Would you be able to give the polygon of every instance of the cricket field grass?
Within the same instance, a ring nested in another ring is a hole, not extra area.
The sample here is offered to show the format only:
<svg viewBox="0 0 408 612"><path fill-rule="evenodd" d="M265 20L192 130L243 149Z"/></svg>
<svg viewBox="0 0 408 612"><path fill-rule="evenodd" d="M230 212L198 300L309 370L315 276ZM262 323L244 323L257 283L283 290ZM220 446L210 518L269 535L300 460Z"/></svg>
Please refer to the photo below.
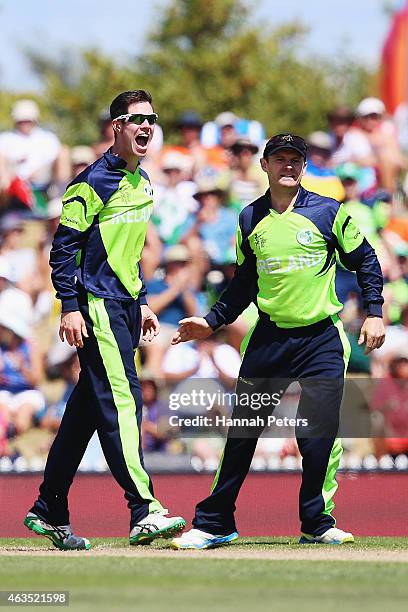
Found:
<svg viewBox="0 0 408 612"><path fill-rule="evenodd" d="M285 612L378 611L405 612L408 608L408 538L357 538L355 544L339 546L298 545L295 538L242 538L230 546L208 551L171 551L167 542L160 540L149 546L129 547L125 538L92 539L93 548L89 551L61 552L51 546L47 539L39 538L0 539L0 590L64 590L70 593L69 610L140 610L144 612L191 611L264 611Z"/></svg>

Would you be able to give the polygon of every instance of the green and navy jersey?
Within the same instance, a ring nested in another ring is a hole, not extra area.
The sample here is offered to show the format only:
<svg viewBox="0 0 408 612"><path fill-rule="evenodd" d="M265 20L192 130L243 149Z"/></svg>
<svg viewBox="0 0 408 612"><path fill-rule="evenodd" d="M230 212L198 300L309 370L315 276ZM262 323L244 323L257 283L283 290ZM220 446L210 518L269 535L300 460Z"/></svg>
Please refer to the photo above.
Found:
<svg viewBox="0 0 408 612"><path fill-rule="evenodd" d="M148 222L153 208L153 194L148 175L138 166L133 174L126 169L126 161L108 152L78 175L68 187L63 198L63 208L59 226L54 238L50 255L50 263L52 270L52 280L64 312L78 310L76 279L86 291L97 297L124 300L139 299L146 304L144 283L140 263L141 255L145 240Z"/></svg>
<svg viewBox="0 0 408 612"><path fill-rule="evenodd" d="M308 191L301 187L294 205L281 214L271 209L270 191L243 209L240 215L237 233L237 267L232 281L205 318L213 329L232 322L252 301L256 303L260 312L265 313L281 328L303 327L315 323L339 312L343 308L335 292L336 251L344 267L356 272L365 307L369 315L381 317L383 279L381 269L374 250L356 226L344 206L335 200Z"/></svg>

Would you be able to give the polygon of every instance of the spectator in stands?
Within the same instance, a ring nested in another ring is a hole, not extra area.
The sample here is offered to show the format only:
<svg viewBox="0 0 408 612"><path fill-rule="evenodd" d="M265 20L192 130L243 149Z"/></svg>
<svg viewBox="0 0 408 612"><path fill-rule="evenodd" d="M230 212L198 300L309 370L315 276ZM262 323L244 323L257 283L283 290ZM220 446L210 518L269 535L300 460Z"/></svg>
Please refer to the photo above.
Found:
<svg viewBox="0 0 408 612"><path fill-rule="evenodd" d="M0 294L8 288L13 285L14 279L10 265L7 258L4 256L0 256Z"/></svg>
<svg viewBox="0 0 408 612"><path fill-rule="evenodd" d="M175 149L184 154L191 157L192 161L192 166L196 169L200 168L206 165L207 157L205 148L201 144L200 139L200 135L203 122L199 114L194 111L185 111L179 118L177 124L180 142L179 147L171 147L170 150ZM163 153L170 148L166 147L163 152Z"/></svg>
<svg viewBox="0 0 408 612"><path fill-rule="evenodd" d="M235 143L239 136L236 130L236 124L238 121L238 117L232 112L227 111L219 114L214 121L218 134L216 141L212 146L208 147L208 150L212 152L210 165L218 170L227 170L229 163L229 153L231 146Z"/></svg>
<svg viewBox="0 0 408 612"><path fill-rule="evenodd" d="M32 209L34 201L32 191L28 183L15 174L12 163L4 155L0 153L0 215L15 211L22 211L26 212Z"/></svg>
<svg viewBox="0 0 408 612"><path fill-rule="evenodd" d="M327 197L331 197L340 201L344 198L344 190L338 177L330 166L330 162L332 142L330 136L326 133L321 131L317 131L310 134L307 139L308 147L308 152L306 173L302 181L302 186L306 189Z"/></svg>
<svg viewBox="0 0 408 612"><path fill-rule="evenodd" d="M385 322L388 322L386 326L386 333L387 339L383 346L372 355L371 360L371 374L373 378L380 378L385 376L389 370L389 365L396 356L408 356L408 306L404 306L401 310L400 323L391 325L387 319L387 308L385 308Z"/></svg>
<svg viewBox="0 0 408 612"><path fill-rule="evenodd" d="M0 458L9 455L9 451L8 436L10 424L9 416L8 411L5 407L0 404Z"/></svg>
<svg viewBox="0 0 408 612"><path fill-rule="evenodd" d="M168 248L165 254L165 274L163 279L153 279L146 282L149 299L149 305L159 318L161 328L160 333L153 343L145 343L146 359L146 367L159 375L161 372L162 360L166 349L170 343L172 336L176 330L180 319L190 316L194 316L197 312L197 302L196 295L193 289L192 268L189 262L190 256L188 248L184 245L178 244Z"/></svg>
<svg viewBox="0 0 408 612"><path fill-rule="evenodd" d="M162 368L165 378L170 384L175 384L183 381L188 378L193 377L205 379L215 379L217 383L217 388L233 390L237 378L241 362L238 351L225 342L225 335L222 331L215 336L195 343L174 345L168 347L163 361Z"/></svg>
<svg viewBox="0 0 408 612"><path fill-rule="evenodd" d="M31 336L32 309L28 296L20 295L20 299L16 301L16 294L10 300L10 295L7 290L0 296L0 397L1 412L6 410L17 434L25 433L31 426L34 415L44 408L44 399L42 393L36 388L42 377L42 364L40 350Z"/></svg>
<svg viewBox="0 0 408 612"><path fill-rule="evenodd" d="M355 119L355 114L351 109L345 106L339 106L331 111L327 116L328 120L331 140L331 164L335 167L348 162L356 163L361 166L373 166L375 162L368 139L365 135L353 128L353 124Z"/></svg>
<svg viewBox="0 0 408 612"><path fill-rule="evenodd" d="M194 254L199 249L205 252L202 256L203 262L207 252L212 264L218 266L231 261L235 253L235 238L237 222L237 212L227 205L227 191L217 182L217 178L209 177L200 181L196 192L194 196L199 204L199 208L194 225L190 229L185 241Z"/></svg>
<svg viewBox="0 0 408 612"><path fill-rule="evenodd" d="M105 151L106 151L113 145L114 141L114 134L112 126L112 122L109 110L108 108L100 113L99 118L99 140L92 145L93 152L94 150L95 159L101 157Z"/></svg>
<svg viewBox="0 0 408 612"><path fill-rule="evenodd" d="M400 276L394 279L389 280L385 285L384 292L384 297L386 305L387 316L391 324L396 324L400 323L403 309L408 306L408 244L404 245L398 245L396 248L396 253L398 264L398 271L400 272Z"/></svg>
<svg viewBox="0 0 408 612"><path fill-rule="evenodd" d="M336 173L342 183L344 191L344 197L343 202L345 207L363 234L374 248L379 244L379 236L378 231L383 228L377 225L377 217L375 213L375 207L371 208L360 201L359 194L359 181L361 170L356 164L350 162L344 164L337 168ZM378 202L375 206L379 207L382 203Z"/></svg>
<svg viewBox="0 0 408 612"><path fill-rule="evenodd" d="M53 173L53 164L57 159L61 149L61 145L56 135L49 131L39 127L38 123L40 114L37 104L33 101L24 99L16 102L11 113L14 123L14 130L0 134L0 153L12 164L13 170L16 175L30 184L35 190L44 191L52 181Z"/></svg>
<svg viewBox="0 0 408 612"><path fill-rule="evenodd" d="M65 410L66 404L78 380L80 369L78 357L75 348L66 343L55 340L49 351L47 362L47 375L50 380L61 379L64 384L60 398L49 405L40 420L40 427L55 434L58 430Z"/></svg>
<svg viewBox="0 0 408 612"><path fill-rule="evenodd" d="M194 182L186 179L191 174L191 158L178 151L168 151L163 155L161 164L163 175L163 183L154 185L155 203L152 219L160 238L166 246L179 243L188 227L188 223L198 207L197 201L192 197L196 191L196 186Z"/></svg>
<svg viewBox="0 0 408 612"><path fill-rule="evenodd" d="M356 111L358 122L356 129L357 133L366 137L369 143L371 158L374 158L374 164L379 173L380 185L384 188L392 193L396 190L397 180L401 170L407 168L406 160L403 157L399 146L397 133L395 127L391 121L385 118L385 107L382 101L376 98L365 98L359 104Z"/></svg>
<svg viewBox="0 0 408 612"><path fill-rule="evenodd" d="M9 213L0 220L0 255L4 256L8 261L13 279L17 286L29 293L38 290L38 280L35 274L37 267L37 260L35 250L29 247L24 247L22 242L24 227L24 223L22 217L15 213Z"/></svg>
<svg viewBox="0 0 408 612"><path fill-rule="evenodd" d="M374 386L373 392L370 404L370 408L373 413L373 433L376 437L374 441L378 458L385 454L389 454L394 458L401 454L408 455L408 356L397 355L390 362L388 375Z"/></svg>
<svg viewBox="0 0 408 612"><path fill-rule="evenodd" d="M258 147L246 138L240 138L230 146L230 166L231 170L229 186L230 197L233 204L236 203L239 211L266 191L268 187L267 180L265 183L265 174L261 169L260 164L255 162L255 156L258 151Z"/></svg>
<svg viewBox="0 0 408 612"><path fill-rule="evenodd" d="M259 147L265 142L265 132L262 124L258 121L251 119L238 118L232 111L227 111L219 114L214 121L209 121L203 125L201 133L201 141L203 145L209 148L219 145L226 151L239 138L246 138Z"/></svg>
<svg viewBox="0 0 408 612"><path fill-rule="evenodd" d="M71 176L70 180L72 180L78 176L85 168L91 164L96 160L96 156L94 150L90 147L81 145L73 147L70 152L71 170Z"/></svg>
<svg viewBox="0 0 408 612"><path fill-rule="evenodd" d="M167 444L170 438L170 429L168 419L168 408L166 404L158 398L158 387L154 376L145 371L141 378L141 383L143 402L142 436L143 450L149 452L165 452Z"/></svg>
<svg viewBox="0 0 408 612"><path fill-rule="evenodd" d="M177 125L179 131L180 141L180 146L168 146L164 147L163 152L175 150L190 157L192 161L191 166L193 173L203 168L210 167L219 169L227 167L227 161L223 147L217 145L211 146L204 146L201 142L200 138L203 122L200 116L194 111L185 111L179 118Z"/></svg>

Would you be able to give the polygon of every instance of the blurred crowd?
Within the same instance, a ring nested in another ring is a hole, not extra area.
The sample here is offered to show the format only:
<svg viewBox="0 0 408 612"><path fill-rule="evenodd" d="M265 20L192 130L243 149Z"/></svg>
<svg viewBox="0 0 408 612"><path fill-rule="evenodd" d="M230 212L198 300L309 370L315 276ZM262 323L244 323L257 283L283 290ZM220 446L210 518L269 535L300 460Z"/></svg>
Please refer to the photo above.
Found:
<svg viewBox="0 0 408 612"><path fill-rule="evenodd" d="M150 307L159 317L162 332L152 344L142 343L137 355L144 400L143 446L148 456L162 457L164 466L183 457L195 469L215 469L222 450L223 430L210 437L192 437L190 432L168 427L168 391L183 389L193 378L209 381L217 388L232 392L240 365L239 345L258 315L253 304L232 324L205 341L171 346L170 340L182 317L206 314L234 273L236 219L243 207L266 191L268 184L259 162L267 135L259 121L238 117L229 110L206 122L193 110L182 113L171 134L165 134L157 124L148 157L141 162L151 179L154 192L154 208L142 260ZM109 113L102 111L99 120L99 139L91 146L66 147L53 132L43 127L36 102L27 99L17 101L11 111L14 129L0 134L0 469L40 469L64 412L66 401L78 377L79 365L75 351L57 338L60 309L51 284L48 260L53 235L58 225L65 186L114 143ZM388 334L384 346L368 356L357 342L364 315L356 275L337 265L336 290L345 307L341 315L352 347L349 375L372 381L360 414L370 419L372 438L361 439L356 435L346 439L345 467L373 466L395 460L408 468L408 153L392 118L387 116L382 100L367 97L354 109L341 106L329 112L325 128L307 135L308 161L303 187L343 202L376 251L385 277L384 316ZM299 466L299 458L294 438L265 438L259 443L253 466L259 469ZM93 438L83 464L98 470L106 468L98 443Z"/></svg>

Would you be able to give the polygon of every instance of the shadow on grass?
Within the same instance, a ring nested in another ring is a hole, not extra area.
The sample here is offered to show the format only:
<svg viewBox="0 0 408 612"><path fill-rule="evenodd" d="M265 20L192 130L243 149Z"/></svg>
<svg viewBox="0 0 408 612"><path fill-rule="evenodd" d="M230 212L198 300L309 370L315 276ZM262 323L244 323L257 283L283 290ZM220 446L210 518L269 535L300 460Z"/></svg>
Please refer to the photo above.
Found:
<svg viewBox="0 0 408 612"><path fill-rule="evenodd" d="M252 539L251 541L241 541L239 540L230 544L230 546L239 547L249 547L258 546L262 547L262 546L266 547L283 546L292 546L297 544L297 542L290 541L286 540L274 540L272 541Z"/></svg>

